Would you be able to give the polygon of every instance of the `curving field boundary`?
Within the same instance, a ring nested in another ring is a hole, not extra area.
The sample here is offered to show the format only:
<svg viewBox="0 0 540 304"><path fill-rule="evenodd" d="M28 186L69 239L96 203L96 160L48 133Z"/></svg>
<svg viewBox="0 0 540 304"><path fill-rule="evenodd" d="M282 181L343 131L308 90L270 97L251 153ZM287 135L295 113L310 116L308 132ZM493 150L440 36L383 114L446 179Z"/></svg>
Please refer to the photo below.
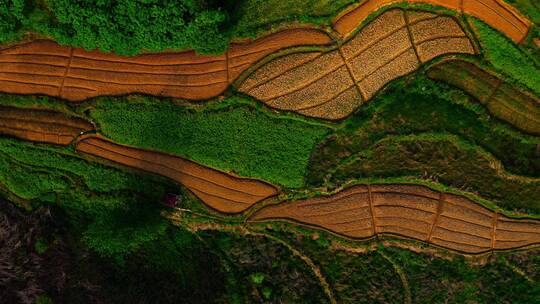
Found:
<svg viewBox="0 0 540 304"><path fill-rule="evenodd" d="M250 43L240 44L232 44L226 54L219 56L200 56L193 52L146 54L133 57L123 57L97 51L91 51L61 46L50 40L39 40L6 48L0 51L0 91L18 94L43 94L73 101L80 101L93 97L104 95L123 95L133 93L139 93L189 99L208 99L223 93L234 79L252 64L267 55L283 48L307 45L323 45L332 43L331 38L324 32L313 29L292 29L275 33Z"/></svg>
<svg viewBox="0 0 540 304"><path fill-rule="evenodd" d="M263 222L275 220L288 220L323 229L351 238L364 239L382 234L395 235L417 240L467 254L476 254L496 250L504 250L524 247L540 243L540 221L529 219L512 219L484 207L464 197L453 194L435 191L423 186L396 184L392 185L357 185L333 195L266 206L256 212L248 220L252 222Z"/></svg>
<svg viewBox="0 0 540 304"><path fill-rule="evenodd" d="M526 132L536 135L540 135L540 101L529 95L516 89L513 85L507 83L492 73L483 69L472 62L454 59L439 62L428 69L427 74L430 78L446 82L463 90L477 99L480 103L485 104L487 108L495 117L508 122L514 126Z"/></svg>
<svg viewBox="0 0 540 304"><path fill-rule="evenodd" d="M240 74L256 62L268 55L283 49L298 46L323 46L336 42L324 31L311 28L297 28L284 30L250 42L232 44L224 55L216 56L200 56L191 51L183 52L166 52L155 54L145 54L132 57L123 57L112 54L61 46L52 41L38 40L0 49L0 91L17 94L42 94L61 98L76 102L98 96L107 95L114 96L136 93L196 100L208 99L222 94ZM409 0L410 3L428 3L453 9L476 16L516 41L522 41L532 24L501 0ZM376 0L368 0L346 11L335 19L333 24L337 32L345 39L372 13L386 5L404 1ZM447 47L449 53L455 52L454 48L463 49L461 42L451 35L446 37L446 42L436 41L424 41L424 46L416 45L420 42L414 42L416 49L415 56L428 56L437 49ZM348 98L359 93L348 89L335 98ZM410 69L412 62L403 67L394 67L404 71ZM409 36L415 36L409 23L407 27ZM404 52L400 57L411 57L410 52ZM444 25L438 24L441 33L445 31ZM421 36L433 32L427 28L426 33L417 33ZM372 93L367 89L365 99ZM384 73L379 77L387 77ZM341 70L335 73L345 73ZM327 109L333 105L327 104ZM368 60L364 64L371 64Z"/></svg>
<svg viewBox="0 0 540 304"><path fill-rule="evenodd" d="M325 119L342 119L354 112L359 106L371 98L390 81L418 70L421 65L436 57L447 54L474 54L475 50L467 35L454 18L420 11L406 11L402 9L390 9L369 23L351 39L336 49L326 52L307 52L288 54L270 61L253 72L239 86L239 91L249 95L276 109L294 111L307 116Z"/></svg>
<svg viewBox="0 0 540 304"><path fill-rule="evenodd" d="M532 25L529 20L510 5L501 0L396 0L366 0L358 4L354 4L336 17L333 21L334 28L343 37L350 35L369 15L385 6L399 3L420 4L431 4L471 15L480 19L499 31L503 33L515 42L520 43L525 39Z"/></svg>
<svg viewBox="0 0 540 304"><path fill-rule="evenodd" d="M62 145L68 145L78 136L83 132L93 130L94 126L88 121L79 118L69 117L59 112L49 110L31 109L26 109L4 106L0 106L0 134L12 136L25 140Z"/></svg>
<svg viewBox="0 0 540 304"><path fill-rule="evenodd" d="M256 203L277 194L278 190L273 186L261 181L236 177L195 163L179 157L152 151L139 149L121 145L111 142L99 136L82 136L75 147L77 151L89 154L109 160L116 163L168 177L184 185L207 205L218 211L226 213L236 213L244 211Z"/></svg>

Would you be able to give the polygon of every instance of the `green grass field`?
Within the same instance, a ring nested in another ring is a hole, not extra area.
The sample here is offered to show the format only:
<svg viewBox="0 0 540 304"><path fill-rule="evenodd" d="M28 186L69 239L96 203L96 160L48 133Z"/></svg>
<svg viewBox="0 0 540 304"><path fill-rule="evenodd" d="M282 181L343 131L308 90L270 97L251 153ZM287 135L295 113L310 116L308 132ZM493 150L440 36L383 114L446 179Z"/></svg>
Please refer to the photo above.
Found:
<svg viewBox="0 0 540 304"><path fill-rule="evenodd" d="M240 97L231 97L224 103L237 104L229 106L218 105L200 109L176 106L167 101L150 98L111 99L103 98L98 100L90 115L99 124L101 132L108 137L120 143L166 152L185 157L200 163L223 171L236 173L241 176L260 178L270 182L288 187L301 187L303 183L309 156L315 144L329 133L329 129L320 124L308 123L302 120L273 114L259 106L252 106Z"/></svg>

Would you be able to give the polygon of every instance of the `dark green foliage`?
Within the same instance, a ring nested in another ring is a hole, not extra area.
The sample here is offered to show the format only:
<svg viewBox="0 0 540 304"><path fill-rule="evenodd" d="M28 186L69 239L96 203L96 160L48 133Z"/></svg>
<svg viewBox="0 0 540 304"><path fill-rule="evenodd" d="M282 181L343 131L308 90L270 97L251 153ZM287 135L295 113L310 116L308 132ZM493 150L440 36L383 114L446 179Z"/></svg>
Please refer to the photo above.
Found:
<svg viewBox="0 0 540 304"><path fill-rule="evenodd" d="M98 215L84 233L84 240L91 248L101 255L114 259L121 260L127 254L136 251L141 245L146 244L157 239L164 234L167 227L167 222L159 213L159 209L149 203L133 204L126 210L118 208Z"/></svg>
<svg viewBox="0 0 540 304"><path fill-rule="evenodd" d="M235 36L253 36L262 30L266 30L271 27L281 22L288 22L296 20L318 24L330 24L330 19L355 0L308 0L294 1L272 0L244 0L237 2L236 8L233 12L232 18L235 24L234 29Z"/></svg>
<svg viewBox="0 0 540 304"><path fill-rule="evenodd" d="M474 27L478 34L483 53L491 65L499 72L510 77L509 79L516 83L529 89L537 95L540 95L540 65L531 55L524 52L512 41L497 31L478 19L472 19Z"/></svg>
<svg viewBox="0 0 540 304"><path fill-rule="evenodd" d="M380 255L375 252L363 254L361 258L341 251L338 251L330 255L331 259L320 256L318 258L324 272L332 284L338 295L340 303L404 303L402 282L390 263Z"/></svg>
<svg viewBox="0 0 540 304"><path fill-rule="evenodd" d="M10 42L19 38L23 20L23 13L26 0L4 0L0 2L0 43Z"/></svg>
<svg viewBox="0 0 540 304"><path fill-rule="evenodd" d="M224 52L232 38L253 37L280 22L295 20L314 21L321 23L329 23L329 18L352 0L329 1L322 0L300 1L270 1L248 0L243 1L187 0L135 0L127 1L105 0L5 0L0 3L0 43L12 42L19 39L28 32L54 39L62 44L117 53L124 55L132 55L145 51L162 51L166 49L193 49L199 53L214 54Z"/></svg>
<svg viewBox="0 0 540 304"><path fill-rule="evenodd" d="M242 303L327 303L328 301L311 269L299 258L288 250L286 246L269 238L257 236L229 234L222 232L203 232L198 234L207 241L210 247L219 252L225 259L231 261L228 266L230 275L232 275L230 289L226 292L232 295L226 303Z"/></svg>
<svg viewBox="0 0 540 304"><path fill-rule="evenodd" d="M133 252L143 244L156 239L165 229L165 222L159 214L159 205L167 189L174 189L165 181L158 182L150 176L142 176L97 164L88 162L67 148L60 148L23 142L7 138L0 138L0 184L17 197L43 204L53 204L59 206L69 214L69 220L76 230L84 234L86 244L104 256L113 257L119 261L126 255Z"/></svg>
<svg viewBox="0 0 540 304"><path fill-rule="evenodd" d="M194 48L197 52L212 53L222 53L228 45L228 37L221 29L225 24L227 17L223 11L211 9L201 1L146 0L128 1L100 0L49 0L48 4L53 16L54 27L50 32L60 43L81 46L87 49L94 49L98 48L104 51L112 51L122 54L135 54L142 50L151 51L160 51L168 48L179 49Z"/></svg>
<svg viewBox="0 0 540 304"><path fill-rule="evenodd" d="M222 102L239 103L235 106L209 106L204 109L177 106L165 100L140 97L141 98L120 99L99 98L94 110L90 114L99 125L103 134L117 142L144 148L167 152L182 156L208 166L229 172L234 172L242 176L260 178L270 182L290 187L299 187L303 185L308 159L314 145L328 133L328 129L322 126L305 123L300 120L277 116L250 105L240 105L246 101L239 97L232 97Z"/></svg>
<svg viewBox="0 0 540 304"><path fill-rule="evenodd" d="M0 255L3 267L0 267L0 297L3 303L178 303L179 299L184 303L214 303L219 301L225 291L223 285L224 276L218 256L211 253L207 247L192 234L177 227L169 227L154 240L147 242L132 253L125 256L123 264L118 264L114 258L100 256L80 245L78 233L67 222L71 220L61 211L61 207L42 208L29 212L16 208L12 203L0 200L0 244L2 248ZM47 251L39 252L35 248L42 240L48 240Z"/></svg>
<svg viewBox="0 0 540 304"><path fill-rule="evenodd" d="M524 303L537 303L540 292L539 284L528 280L510 267L508 263L509 258L516 258L520 259L539 254L535 251L505 255L496 255L489 259L487 264L481 266L471 265L461 257L456 257L452 260L441 259L427 254L415 253L406 250L394 248L383 248L384 252L400 265L406 274L410 285L413 303ZM538 274L538 267L534 272Z"/></svg>
<svg viewBox="0 0 540 304"><path fill-rule="evenodd" d="M32 32L54 39L60 43L89 49L94 49L126 55L131 55L144 51L161 51L167 49L183 49L192 48L201 53L221 53L228 47L229 37L227 29L228 14L218 6L212 7L205 1L179 0L140 0L126 1L104 0L49 0L45 2L30 0L7 0L0 3L0 43L10 42L20 38L24 32Z"/></svg>

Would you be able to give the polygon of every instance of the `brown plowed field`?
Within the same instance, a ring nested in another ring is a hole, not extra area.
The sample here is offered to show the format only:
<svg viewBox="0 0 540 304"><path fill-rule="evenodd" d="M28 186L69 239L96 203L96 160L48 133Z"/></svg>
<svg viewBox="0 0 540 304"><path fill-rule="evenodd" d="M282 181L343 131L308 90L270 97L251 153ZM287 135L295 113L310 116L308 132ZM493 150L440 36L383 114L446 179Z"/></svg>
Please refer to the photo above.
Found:
<svg viewBox="0 0 540 304"><path fill-rule="evenodd" d="M97 136L82 138L77 144L76 150L104 158L117 163L168 177L186 186L207 205L221 212L228 213L235 213L243 211L260 201L277 194L277 188L260 181L235 177L194 163L176 156L119 145Z"/></svg>
<svg viewBox="0 0 540 304"><path fill-rule="evenodd" d="M12 107L0 106L0 134L5 134L27 140L39 142L43 142L61 145L69 145L75 137L82 132L91 130L94 128L92 124L82 119L69 117L59 112L46 110L26 109Z"/></svg>
<svg viewBox="0 0 540 304"><path fill-rule="evenodd" d="M222 93L238 75L255 62L267 55L283 48L306 45L324 45L332 42L328 35L321 31L310 29L292 29L275 33L246 44L232 44L227 54L219 56L200 56L191 51L178 53L168 52L157 54L145 54L133 57L123 57L97 51L89 51L60 46L52 41L40 40L10 47L0 51L0 91L19 94L43 94L78 101L101 95L120 95L136 93L191 99L206 99L214 97Z"/></svg>
<svg viewBox="0 0 540 304"><path fill-rule="evenodd" d="M510 5L501 0L409 0L405 1L393 0L367 0L358 5L352 5L350 9L345 10L342 14L338 15L333 22L335 30L344 37L348 36L372 13L385 6L395 3L405 2L414 3L425 3L440 6L472 15L482 20L494 28L500 31L516 42L521 42L526 36L532 24L528 19L521 15Z"/></svg>
<svg viewBox="0 0 540 304"><path fill-rule="evenodd" d="M253 72L239 86L239 90L256 98L277 109L296 111L304 115L327 119L341 119L352 113L363 101L370 98L390 81L414 71L422 64L437 56L449 53L461 53L474 54L474 50L468 38L453 18L415 11L407 12L401 9L392 9L382 14L367 25L355 36L338 49L324 53L318 52L290 54L274 59Z"/></svg>
<svg viewBox="0 0 540 304"><path fill-rule="evenodd" d="M513 86L506 83L489 72L484 70L472 63L459 60L446 60L435 65L428 70L428 76L437 80L441 80L464 90L482 103L486 105L491 114L498 118L508 122L518 128L529 133L536 134L540 134L540 102L536 99L528 94L521 92Z"/></svg>
<svg viewBox="0 0 540 304"><path fill-rule="evenodd" d="M441 193L422 186L394 184L386 185L355 186L333 195L304 200L294 201L267 206L254 213L249 220L256 222L276 220L290 220L306 225L322 228L352 238L367 238L379 234L392 234L427 242L453 250L473 254L498 249L511 249L540 243L540 220L511 219L491 211L462 196L446 193Z"/></svg>

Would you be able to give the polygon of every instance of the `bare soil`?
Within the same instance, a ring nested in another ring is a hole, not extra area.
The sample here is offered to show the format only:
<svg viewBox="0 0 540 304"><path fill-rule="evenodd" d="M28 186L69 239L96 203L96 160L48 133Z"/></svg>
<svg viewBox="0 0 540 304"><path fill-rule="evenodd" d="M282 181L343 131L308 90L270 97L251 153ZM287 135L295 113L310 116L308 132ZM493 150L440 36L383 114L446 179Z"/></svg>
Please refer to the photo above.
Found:
<svg viewBox="0 0 540 304"><path fill-rule="evenodd" d="M92 130L94 126L85 120L78 118L67 117L61 113L47 110L27 109L16 108L12 107L0 106L0 133L31 141L51 143L61 145L69 145L73 140L77 136L82 132Z"/></svg>
<svg viewBox="0 0 540 304"><path fill-rule="evenodd" d="M182 184L188 188L206 204L215 210L226 213L235 213L244 211L254 204L271 196L276 195L278 190L274 187L266 183L260 181L236 177L231 175L208 168L182 158L166 154L119 145L97 136L88 136L78 142L76 147L78 151L98 156L117 163L168 177Z"/></svg>
<svg viewBox="0 0 540 304"><path fill-rule="evenodd" d="M319 227L351 238L367 238L373 236L373 227L376 234L392 234L427 242L463 253L475 254L497 249L511 249L540 243L540 220L511 219L487 209L464 197L447 193L440 193L422 186L395 184L391 185L374 185L367 187L363 185L355 186L333 195L282 203L265 207L250 216L250 221L267 221L283 219L294 221L304 225Z"/></svg>
<svg viewBox="0 0 540 304"><path fill-rule="evenodd" d="M501 0L408 0L409 3L430 4L466 13L474 16L482 20L491 26L500 31L516 42L521 42L526 36L532 24L529 20L518 12L515 8ZM343 37L347 37L372 13L385 6L395 3L404 2L396 0L368 0L359 4L354 4L336 17L333 21L334 28Z"/></svg>

